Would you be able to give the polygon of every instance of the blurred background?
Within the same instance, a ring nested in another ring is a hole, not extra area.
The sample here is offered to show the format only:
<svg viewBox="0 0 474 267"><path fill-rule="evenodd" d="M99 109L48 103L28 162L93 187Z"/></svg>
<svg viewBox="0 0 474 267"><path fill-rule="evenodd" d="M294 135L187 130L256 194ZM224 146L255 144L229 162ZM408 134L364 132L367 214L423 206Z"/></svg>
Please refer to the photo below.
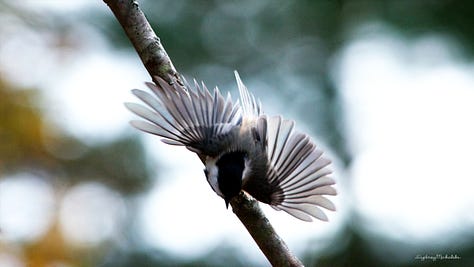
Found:
<svg viewBox="0 0 474 267"><path fill-rule="evenodd" d="M474 196L473 192L474 110L474 5L472 1L238 1L142 1L140 4L180 73L237 95L233 72L237 69L250 90L261 99L265 112L296 120L298 129L309 133L333 160L339 195L332 198L339 210L329 213L330 222L305 223L261 205L276 230L307 266L474 266ZM102 1L78 0L70 1L40 0L0 1L0 267L47 266L53 267L93 266L269 266L267 262L242 225L208 186L199 159L185 149L162 145L158 138L140 133L129 126L128 121L134 118L123 106L123 102L136 101L129 92L134 88L144 88L143 82L150 80L136 53L109 9Z"/></svg>

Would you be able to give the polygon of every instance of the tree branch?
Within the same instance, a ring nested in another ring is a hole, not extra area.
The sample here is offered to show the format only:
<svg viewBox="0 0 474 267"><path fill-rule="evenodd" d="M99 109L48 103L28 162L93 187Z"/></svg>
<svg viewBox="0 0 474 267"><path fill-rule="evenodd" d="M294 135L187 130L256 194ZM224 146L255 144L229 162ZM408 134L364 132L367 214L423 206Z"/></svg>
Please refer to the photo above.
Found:
<svg viewBox="0 0 474 267"><path fill-rule="evenodd" d="M123 28L127 36L132 43L134 47L141 59L145 67L154 81L156 76L160 77L170 84L172 84L176 82L183 85L181 78L172 63L160 40L151 27L136 1L128 0L103 0L108 5Z"/></svg>
<svg viewBox="0 0 474 267"><path fill-rule="evenodd" d="M155 82L154 77L159 76L171 84L176 83L183 84L179 74L174 67L170 59L158 38L149 24L143 13L140 9L137 2L132 0L103 0L112 11L135 48L148 72ZM268 220L260 209L256 200L252 199L242 191L238 196L234 197L230 203L232 207L233 211L244 225L266 257L273 266L303 266L301 262L292 254L282 239L278 236Z"/></svg>
<svg viewBox="0 0 474 267"><path fill-rule="evenodd" d="M242 190L239 195L233 198L230 203L235 214L248 230L252 237L266 257L273 266L303 266L303 264L293 255L284 242L278 235L266 217L261 210L256 200L250 197L245 193Z"/></svg>

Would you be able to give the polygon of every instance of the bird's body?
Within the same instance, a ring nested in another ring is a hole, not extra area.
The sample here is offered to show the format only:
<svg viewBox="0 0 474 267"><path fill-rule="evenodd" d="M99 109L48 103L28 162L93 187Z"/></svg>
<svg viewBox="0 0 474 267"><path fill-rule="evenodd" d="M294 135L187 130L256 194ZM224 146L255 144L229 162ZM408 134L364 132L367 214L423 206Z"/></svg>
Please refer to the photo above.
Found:
<svg viewBox="0 0 474 267"><path fill-rule="evenodd" d="M149 106L151 110L140 105L131 103L125 104L131 111L148 121L136 120L131 123L138 129L163 137L162 141L168 144L184 146L197 154L205 166L205 172L207 180L214 191L225 200L226 206L242 189L261 202L266 203L278 210L283 210L302 220L311 221L311 217L327 220L326 214L318 207L335 210L333 203L322 195L335 195L334 180L328 176L331 172L328 168L330 161L322 156L322 151L318 150L308 136L294 130L294 122L283 119L279 116L268 117L261 112L261 106L249 92L235 71L240 94L240 103L233 103L229 93L225 99L216 87L212 95L203 83L200 87L195 81L195 91L190 86L170 85L158 78L158 86L147 82L154 95L138 90L133 90L134 94Z"/></svg>

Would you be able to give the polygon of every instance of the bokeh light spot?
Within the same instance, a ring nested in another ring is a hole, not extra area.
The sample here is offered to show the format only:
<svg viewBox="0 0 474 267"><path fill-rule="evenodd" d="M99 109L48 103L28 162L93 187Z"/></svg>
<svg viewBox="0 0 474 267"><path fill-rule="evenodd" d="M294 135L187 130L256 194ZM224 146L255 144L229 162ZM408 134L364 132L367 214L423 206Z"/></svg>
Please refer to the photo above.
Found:
<svg viewBox="0 0 474 267"><path fill-rule="evenodd" d="M42 179L31 174L25 173L20 173L6 178L0 181L0 230L2 235L7 239L11 241L26 242L35 240L43 234L49 227L54 214L54 193L50 185Z"/></svg>
<svg viewBox="0 0 474 267"><path fill-rule="evenodd" d="M75 186L66 192L60 208L60 216L61 228L67 240L74 244L79 246L84 245L88 246L97 244L113 237L118 229L124 218L125 214L125 206L122 197L118 194L100 183L92 182L86 182Z"/></svg>

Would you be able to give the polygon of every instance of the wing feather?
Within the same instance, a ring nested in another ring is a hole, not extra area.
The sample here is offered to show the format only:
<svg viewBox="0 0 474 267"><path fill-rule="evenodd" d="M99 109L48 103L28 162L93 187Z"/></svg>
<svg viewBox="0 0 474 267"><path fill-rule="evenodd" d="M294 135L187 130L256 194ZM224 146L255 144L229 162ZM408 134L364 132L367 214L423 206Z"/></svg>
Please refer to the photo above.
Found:
<svg viewBox="0 0 474 267"><path fill-rule="evenodd" d="M260 101L257 101L253 94L250 93L247 88L242 81L237 71L234 71L235 76L237 83L239 91L241 104L243 113L243 116L247 118L256 119L260 116L262 112L261 105Z"/></svg>
<svg viewBox="0 0 474 267"><path fill-rule="evenodd" d="M314 218L326 221L327 217L322 209L335 210L335 205L324 195L336 195L336 191L332 186L336 182L328 175L332 174L329 168L330 161L323 156L323 152L315 147L316 146L306 134L295 131L295 125L293 121L283 119L279 116L275 116L267 119L267 153L270 163L269 169L267 175L268 182L272 185L273 191L271 205L278 210L282 210L299 219L306 221L310 221Z"/></svg>
<svg viewBox="0 0 474 267"><path fill-rule="evenodd" d="M139 104L131 103L126 103L125 106L134 113L144 119L144 121L135 120L131 122L133 126L143 131L162 137L162 141L168 144L185 146L192 151L206 154L206 142L219 136L228 134L235 127L241 124L242 120L242 114L240 106L233 103L229 93L225 99L216 87L211 94L203 82L200 86L195 80L193 89L188 84L181 86L176 84L170 85L162 79L157 77L157 84L146 83L153 94L137 89L132 90L132 93L146 105L146 107Z"/></svg>
<svg viewBox="0 0 474 267"><path fill-rule="evenodd" d="M284 208L283 210L287 211L290 209L299 211L308 215L311 216L309 221L312 221L311 217L312 217L325 221L329 220L323 210L316 205L314 205L307 203L286 203L282 205ZM294 214L289 213L292 215Z"/></svg>
<svg viewBox="0 0 474 267"><path fill-rule="evenodd" d="M304 221L311 222L312 220L311 216L307 213L302 211L298 209L291 208L284 206L280 206L279 205L278 210L282 210L295 217L299 219Z"/></svg>
<svg viewBox="0 0 474 267"><path fill-rule="evenodd" d="M313 196L301 197L300 197L296 199L289 199L288 198L287 203L294 203L298 204L303 203L307 203L317 205L325 208L329 210L335 210L335 206L334 205L330 200L323 196L315 195L311 195Z"/></svg>

